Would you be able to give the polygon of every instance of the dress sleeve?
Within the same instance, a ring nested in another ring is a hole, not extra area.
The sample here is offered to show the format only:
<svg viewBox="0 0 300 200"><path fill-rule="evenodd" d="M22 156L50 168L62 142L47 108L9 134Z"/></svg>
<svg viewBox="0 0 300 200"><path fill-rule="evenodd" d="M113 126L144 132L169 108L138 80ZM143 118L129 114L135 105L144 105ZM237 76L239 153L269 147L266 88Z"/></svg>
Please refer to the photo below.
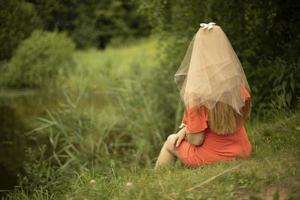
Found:
<svg viewBox="0 0 300 200"><path fill-rule="evenodd" d="M185 109L184 115L183 118L182 123L186 125L187 132L190 133L198 133L203 131L208 127L207 120L208 119L207 114L206 108L204 106L200 106L200 108L193 108Z"/></svg>

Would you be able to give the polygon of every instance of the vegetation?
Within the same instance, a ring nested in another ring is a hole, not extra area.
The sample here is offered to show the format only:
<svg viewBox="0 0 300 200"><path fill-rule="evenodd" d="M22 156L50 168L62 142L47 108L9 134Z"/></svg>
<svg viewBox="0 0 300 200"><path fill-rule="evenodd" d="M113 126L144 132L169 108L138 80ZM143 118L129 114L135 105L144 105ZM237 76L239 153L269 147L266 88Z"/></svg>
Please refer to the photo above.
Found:
<svg viewBox="0 0 300 200"><path fill-rule="evenodd" d="M9 59L21 41L28 37L34 29L41 27L41 21L36 12L35 8L29 3L24 0L12 0L8 1L4 0L0 0L0 22L1 26L0 33L0 41L1 45L0 50L1 54L0 55L0 61ZM1 65L0 68L1 70Z"/></svg>

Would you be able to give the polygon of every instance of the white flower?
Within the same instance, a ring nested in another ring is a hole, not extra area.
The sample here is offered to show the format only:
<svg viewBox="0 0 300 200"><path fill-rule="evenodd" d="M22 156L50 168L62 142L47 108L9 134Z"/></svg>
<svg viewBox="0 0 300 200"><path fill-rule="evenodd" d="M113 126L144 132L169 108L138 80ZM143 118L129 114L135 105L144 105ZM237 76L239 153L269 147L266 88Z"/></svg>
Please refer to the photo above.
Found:
<svg viewBox="0 0 300 200"><path fill-rule="evenodd" d="M126 186L129 187L133 186L133 183L132 182L128 182L127 181Z"/></svg>
<svg viewBox="0 0 300 200"><path fill-rule="evenodd" d="M96 183L96 182L93 178L91 181L90 179L90 184L93 185L97 184Z"/></svg>

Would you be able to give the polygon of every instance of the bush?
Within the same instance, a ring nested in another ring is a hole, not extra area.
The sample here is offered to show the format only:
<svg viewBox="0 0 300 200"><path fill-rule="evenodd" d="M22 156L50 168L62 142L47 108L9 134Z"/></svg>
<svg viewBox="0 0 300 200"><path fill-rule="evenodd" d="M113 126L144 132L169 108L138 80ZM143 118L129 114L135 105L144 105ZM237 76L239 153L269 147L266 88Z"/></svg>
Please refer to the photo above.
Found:
<svg viewBox="0 0 300 200"><path fill-rule="evenodd" d="M75 44L63 33L38 31L34 31L31 36L20 44L7 67L5 78L6 85L17 87L46 87L44 86L59 84L67 74L75 65L73 58Z"/></svg>
<svg viewBox="0 0 300 200"><path fill-rule="evenodd" d="M259 63L258 67L249 71L248 75L248 79L254 83L251 88L254 94L259 94L253 96L253 104L256 108L254 113L262 117L269 118L275 114L274 109L280 110L282 111L288 108L292 108L295 109L299 103L300 91L300 84L298 80L300 80L300 62L289 62L278 58L274 60L264 60Z"/></svg>
<svg viewBox="0 0 300 200"><path fill-rule="evenodd" d="M36 12L32 4L28 3L23 0L0 0L0 22L1 26L0 33L0 60L8 60L12 56L13 52L17 47L19 43L30 35L33 30L41 26L41 21Z"/></svg>

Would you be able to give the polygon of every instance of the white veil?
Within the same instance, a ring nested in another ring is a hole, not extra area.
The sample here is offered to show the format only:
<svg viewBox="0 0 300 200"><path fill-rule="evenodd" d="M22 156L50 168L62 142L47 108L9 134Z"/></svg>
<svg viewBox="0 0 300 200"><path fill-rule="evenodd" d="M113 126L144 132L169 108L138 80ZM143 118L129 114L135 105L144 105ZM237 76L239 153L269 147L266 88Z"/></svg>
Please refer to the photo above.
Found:
<svg viewBox="0 0 300 200"><path fill-rule="evenodd" d="M180 66L175 75L175 80L180 90L180 93L186 107L191 107L203 105L209 109L213 108L217 102L222 102L231 106L237 113L241 114L240 110L245 104L241 96L240 87L242 83L250 93L250 89L244 71L239 60L223 30L219 26L215 25L209 29L201 27L194 36L188 48L184 58Z"/></svg>

